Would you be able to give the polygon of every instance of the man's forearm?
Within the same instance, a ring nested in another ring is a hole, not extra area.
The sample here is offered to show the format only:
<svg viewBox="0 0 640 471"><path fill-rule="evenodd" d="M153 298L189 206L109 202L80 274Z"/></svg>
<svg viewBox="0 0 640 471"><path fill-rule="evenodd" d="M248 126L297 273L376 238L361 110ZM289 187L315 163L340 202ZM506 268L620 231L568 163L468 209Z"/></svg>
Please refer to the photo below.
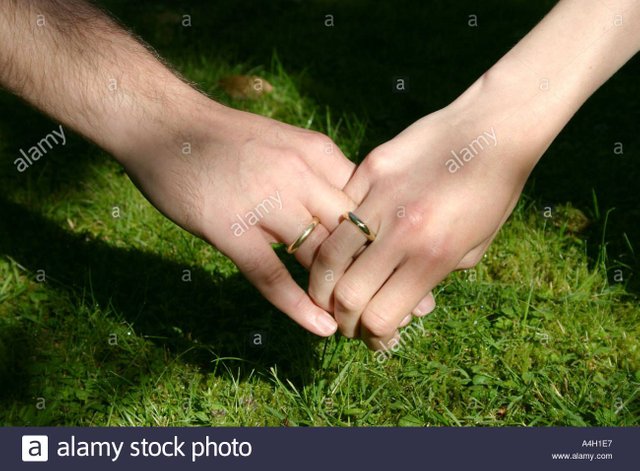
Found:
<svg viewBox="0 0 640 471"><path fill-rule="evenodd" d="M161 137L177 133L175 124L183 121L187 112L193 115L194 110L210 107L212 103L181 80L166 67L146 48L107 15L84 0L0 0L0 83L46 113L92 140L124 161L137 149L150 146Z"/></svg>

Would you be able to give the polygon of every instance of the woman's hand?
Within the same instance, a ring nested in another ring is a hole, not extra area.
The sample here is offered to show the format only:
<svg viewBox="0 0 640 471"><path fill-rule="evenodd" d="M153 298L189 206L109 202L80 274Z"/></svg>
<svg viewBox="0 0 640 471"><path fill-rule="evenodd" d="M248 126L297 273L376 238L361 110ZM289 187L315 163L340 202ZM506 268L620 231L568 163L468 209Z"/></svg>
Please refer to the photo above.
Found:
<svg viewBox="0 0 640 471"><path fill-rule="evenodd" d="M356 171L344 190L359 206L354 212L378 237L366 247L367 238L351 221L344 221L323 244L312 267L309 293L319 306L334 313L341 332L348 337L362 337L371 349L384 348L397 334L397 328L412 310L417 316L434 307L431 298L420 299L453 270L472 267L478 262L515 205L531 168L546 147L526 139L506 120L495 120L474 111L467 98L416 122L392 140L373 150Z"/></svg>
<svg viewBox="0 0 640 471"><path fill-rule="evenodd" d="M471 267L479 261L498 230L512 211L527 177L542 154L571 117L591 94L640 49L640 3L634 0L563 0L524 38L450 106L416 122L395 138L374 150L368 157L345 188L345 192L360 205L354 213L379 235L356 259L366 240L357 227L344 221L324 243L312 268L309 292L321 307L334 310L341 332L351 337L361 335L371 348L379 349L393 338L396 328L425 292L429 291L452 270ZM423 312L425 300L416 309Z"/></svg>
<svg viewBox="0 0 640 471"><path fill-rule="evenodd" d="M319 246L338 225L340 214L356 206L341 190L352 175L354 166L326 135L290 126L264 117L223 107L202 97L187 107L183 124L176 123L177 131L156 139L143 139L121 159L128 172L153 204L168 217L185 229L205 239L231 258L239 268L267 299L301 325L315 334L325 336L333 334L337 327L333 317L313 303L309 297L294 281L271 247L272 243L292 244L316 216L321 222L294 254L304 266L309 267Z"/></svg>

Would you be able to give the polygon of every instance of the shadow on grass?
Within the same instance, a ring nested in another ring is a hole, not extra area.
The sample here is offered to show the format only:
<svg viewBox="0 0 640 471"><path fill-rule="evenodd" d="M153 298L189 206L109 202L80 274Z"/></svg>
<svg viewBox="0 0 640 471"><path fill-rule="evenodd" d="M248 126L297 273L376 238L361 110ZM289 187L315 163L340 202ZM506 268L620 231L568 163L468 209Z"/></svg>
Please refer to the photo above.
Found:
<svg viewBox="0 0 640 471"><path fill-rule="evenodd" d="M2 154L0 161L1 190L7 195L15 191L28 189L30 196L35 200L49 197L51 193L77 187L79 182L84 181L94 162L90 157L95 154L93 145L65 128L66 141L64 147L55 148L46 154L23 174L17 172L14 160L21 156L20 149L26 152L41 139L58 127L58 123L53 121L15 96L0 89L0 106L5 112L0 118L0 147ZM62 165L51 166L45 164L51 159L50 154L59 154Z"/></svg>
<svg viewBox="0 0 640 471"><path fill-rule="evenodd" d="M45 269L50 287L73 301L109 306L128 323L132 325L138 335L151 339L157 345L206 371L227 374L215 368L217 358L242 358L234 366L234 374L243 379L253 372L266 373L273 366L295 384L303 384L317 363L312 347L320 340L300 328L269 304L242 276L237 274L224 278L213 275L197 267L187 267L148 253L111 247L103 242L66 232L40 215L0 197L0 219L3 223L0 239L0 254L9 256L32 273ZM0 400L23 392L25 365L34 348L24 341L27 332L2 332L2 343L12 361L3 361L0 377L3 386ZM191 271L191 282L181 281L185 268ZM39 369L47 370L46 359L40 359ZM255 345L256 333L261 335L262 345ZM98 339L106 346L108 333ZM289 267L296 273L302 274L302 268Z"/></svg>
<svg viewBox="0 0 640 471"><path fill-rule="evenodd" d="M31 353L34 351L35 347L32 337L24 330L17 326L3 326L0 330L0 385L0 404L16 399L25 397L29 388L29 378L27 372L32 359Z"/></svg>

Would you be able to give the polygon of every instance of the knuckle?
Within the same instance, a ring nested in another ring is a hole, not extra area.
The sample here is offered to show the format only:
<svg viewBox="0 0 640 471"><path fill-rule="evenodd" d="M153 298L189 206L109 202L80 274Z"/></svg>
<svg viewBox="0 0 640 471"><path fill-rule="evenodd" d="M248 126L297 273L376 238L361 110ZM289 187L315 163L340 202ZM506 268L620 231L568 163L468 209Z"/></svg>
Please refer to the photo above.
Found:
<svg viewBox="0 0 640 471"><path fill-rule="evenodd" d="M289 169L295 172L301 172L307 170L307 165L301 153L294 149L290 148L286 148L284 149L278 150L281 162L285 164Z"/></svg>
<svg viewBox="0 0 640 471"><path fill-rule="evenodd" d="M285 157L284 164L282 171L282 175L286 180L287 183L293 187L299 189L304 188L309 182L313 174L312 168L308 165L303 156L295 151L287 151Z"/></svg>
<svg viewBox="0 0 640 471"><path fill-rule="evenodd" d="M363 167L369 177L374 180L388 175L394 168L392 156L390 152L384 147L380 146L370 152L366 159L362 164Z"/></svg>
<svg viewBox="0 0 640 471"><path fill-rule="evenodd" d="M265 270L263 274L263 283L267 286L273 287L278 285L287 280L289 274L287 270L282 266L277 266L270 270Z"/></svg>
<svg viewBox="0 0 640 471"><path fill-rule="evenodd" d="M342 250L339 242L338 242L336 237L330 237L324 241L320 247L318 254L317 260L320 266L327 267L334 267L340 264Z"/></svg>
<svg viewBox="0 0 640 471"><path fill-rule="evenodd" d="M396 222L396 230L402 233L413 233L420 232L427 226L426 221L425 210L421 205L415 204L408 204Z"/></svg>
<svg viewBox="0 0 640 471"><path fill-rule="evenodd" d="M388 318L377 311L369 309L363 316L362 323L363 327L371 334L375 337L382 338L390 336L394 333L396 326L392 324Z"/></svg>
<svg viewBox="0 0 640 471"><path fill-rule="evenodd" d="M315 158L327 156L334 154L337 147L333 140L325 134L316 131L302 130L301 140L299 141L301 145L300 147L304 150L305 155Z"/></svg>
<svg viewBox="0 0 640 471"><path fill-rule="evenodd" d="M437 264L450 262L455 256L454 244L450 236L439 234L427 238L427 241L423 248L424 255L427 260L432 263Z"/></svg>
<svg viewBox="0 0 640 471"><path fill-rule="evenodd" d="M245 275L254 280L256 284L269 288L279 285L286 280L289 274L285 267L280 265L275 265L265 256L259 256L249 262L242 268Z"/></svg>
<svg viewBox="0 0 640 471"><path fill-rule="evenodd" d="M336 309L345 312L360 312L365 305L365 301L362 299L361 290L348 281L340 281L336 287L334 293L334 300Z"/></svg>
<svg viewBox="0 0 640 471"><path fill-rule="evenodd" d="M247 259L242 265L241 269L244 274L249 277L253 277L261 273L268 262L267 258L264 256L255 256Z"/></svg>
<svg viewBox="0 0 640 471"><path fill-rule="evenodd" d="M308 301L305 294L301 293L295 297L291 304L291 312L296 313L302 317L305 317L306 312L308 309Z"/></svg>
<svg viewBox="0 0 640 471"><path fill-rule="evenodd" d="M335 144L331 138L324 134L316 132L314 132L311 137L313 144L322 151L328 151L332 149Z"/></svg>

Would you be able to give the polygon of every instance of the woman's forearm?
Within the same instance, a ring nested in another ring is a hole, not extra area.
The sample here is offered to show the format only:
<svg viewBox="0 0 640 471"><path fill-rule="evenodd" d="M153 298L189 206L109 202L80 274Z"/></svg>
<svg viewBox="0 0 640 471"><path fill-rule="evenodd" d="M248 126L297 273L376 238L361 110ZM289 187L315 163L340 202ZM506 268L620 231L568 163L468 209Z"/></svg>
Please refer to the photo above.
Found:
<svg viewBox="0 0 640 471"><path fill-rule="evenodd" d="M462 95L453 105L469 108L464 120L486 122L488 116L499 138L507 137L545 149L590 95L594 92L640 49L640 0L562 0L536 27ZM535 153L527 153L528 156L536 155L535 161L524 163L534 166L540 156Z"/></svg>

